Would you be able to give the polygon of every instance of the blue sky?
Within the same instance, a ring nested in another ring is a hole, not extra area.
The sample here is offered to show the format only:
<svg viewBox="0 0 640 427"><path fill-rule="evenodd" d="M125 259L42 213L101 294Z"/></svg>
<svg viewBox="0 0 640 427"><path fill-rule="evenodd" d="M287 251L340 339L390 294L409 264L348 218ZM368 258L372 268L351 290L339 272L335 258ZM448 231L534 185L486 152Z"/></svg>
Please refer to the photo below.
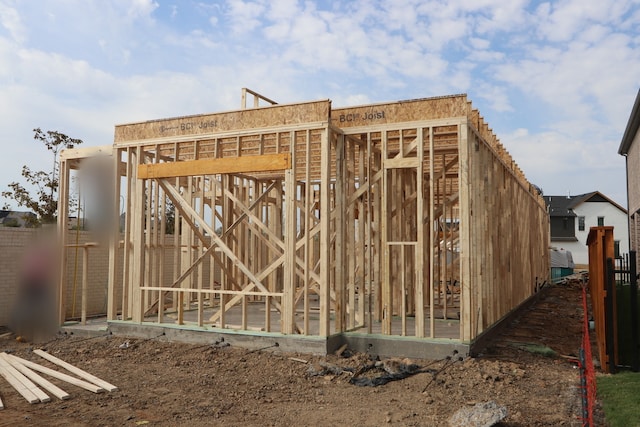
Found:
<svg viewBox="0 0 640 427"><path fill-rule="evenodd" d="M217 1L111 0L0 0L0 143L4 153L0 158L0 188L19 178L22 164L47 171L52 163L49 154L34 141L32 129L56 130L84 140L84 147L111 144L115 124L151 119L238 109L241 87L248 87L283 104L330 98L335 107L462 93L466 93L532 183L541 187L547 195L577 194L598 190L626 207L624 159L616 153L640 84L640 0L574 0L543 2L518 0L350 1L242 0Z"/></svg>

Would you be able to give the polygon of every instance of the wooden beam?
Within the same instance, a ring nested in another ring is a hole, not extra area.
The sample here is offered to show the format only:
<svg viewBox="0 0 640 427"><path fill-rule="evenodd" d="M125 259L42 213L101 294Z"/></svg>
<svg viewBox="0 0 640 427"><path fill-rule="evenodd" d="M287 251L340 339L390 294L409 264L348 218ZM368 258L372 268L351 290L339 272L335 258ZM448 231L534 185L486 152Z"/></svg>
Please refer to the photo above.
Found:
<svg viewBox="0 0 640 427"><path fill-rule="evenodd" d="M100 393L105 391L104 389L94 384L76 378L27 360L11 355L7 356L12 360L12 364L15 362L19 363L31 369L48 375L52 377L72 384L89 391L96 393Z"/></svg>
<svg viewBox="0 0 640 427"><path fill-rule="evenodd" d="M20 363L14 361L10 359L6 353L2 353L4 354L0 354L0 358L5 360L9 363L17 370L36 384L42 387L49 392L60 399L63 400L69 399L70 395L49 381Z"/></svg>
<svg viewBox="0 0 640 427"><path fill-rule="evenodd" d="M7 362L3 357L0 357L0 374L4 377L6 381L10 383L18 393L22 395L30 404L41 402L46 402L50 401L50 398L28 379Z"/></svg>
<svg viewBox="0 0 640 427"><path fill-rule="evenodd" d="M88 381L111 392L119 390L117 389L119 388L91 374L66 362L40 349L35 349L34 353L57 365L66 369L71 372Z"/></svg>
<svg viewBox="0 0 640 427"><path fill-rule="evenodd" d="M150 164L139 165L137 175L139 179L162 178L202 175L228 174L273 171L283 171L291 168L291 157L289 153L283 153L281 154L269 154L253 156L249 156L225 158L218 158Z"/></svg>

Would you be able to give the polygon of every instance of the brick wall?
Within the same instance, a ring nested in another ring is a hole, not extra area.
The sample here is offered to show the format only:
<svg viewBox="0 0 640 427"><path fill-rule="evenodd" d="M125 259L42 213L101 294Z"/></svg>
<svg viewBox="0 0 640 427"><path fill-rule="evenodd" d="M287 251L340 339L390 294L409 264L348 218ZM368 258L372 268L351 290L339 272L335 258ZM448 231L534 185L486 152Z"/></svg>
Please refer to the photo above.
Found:
<svg viewBox="0 0 640 427"><path fill-rule="evenodd" d="M36 238L39 230L33 229L0 227L0 325L8 325L11 311L15 301L18 287L18 277L22 258L27 248ZM87 311L88 315L106 314L108 269L108 248L90 248L89 253L89 262ZM83 257L83 251L80 247L77 252L77 258L75 248L67 248L68 261L67 266L68 276L66 282L66 293L67 317L80 316ZM90 241L89 233L69 231L69 243L76 244L76 236L80 244Z"/></svg>
<svg viewBox="0 0 640 427"><path fill-rule="evenodd" d="M35 230L31 229L0 227L0 325L7 325L9 321L11 311L16 295L20 262L25 248L32 241L35 236Z"/></svg>
<svg viewBox="0 0 640 427"><path fill-rule="evenodd" d="M20 261L26 249L35 238L38 231L33 229L0 227L0 325L4 326L8 324L12 307L15 300L17 290ZM83 266L83 260L85 251L81 246L76 249L75 245L81 245L92 241L92 236L86 232L70 230L68 235L67 260L67 274L65 282L66 290L66 319L79 318L81 313ZM107 303L109 256L108 246L97 246L88 248L87 316L106 315ZM173 264L174 263L173 236L166 236L164 252L164 286L170 286L174 279ZM122 291L122 251L120 251L119 271L116 281L116 304L120 308ZM203 263L203 279L205 283L209 283L210 277L209 271L210 259L206 259ZM195 250L190 255L184 247L181 251L182 257L196 259L198 254ZM156 271L160 264L157 260L154 264ZM219 281L219 272L216 270L216 277Z"/></svg>

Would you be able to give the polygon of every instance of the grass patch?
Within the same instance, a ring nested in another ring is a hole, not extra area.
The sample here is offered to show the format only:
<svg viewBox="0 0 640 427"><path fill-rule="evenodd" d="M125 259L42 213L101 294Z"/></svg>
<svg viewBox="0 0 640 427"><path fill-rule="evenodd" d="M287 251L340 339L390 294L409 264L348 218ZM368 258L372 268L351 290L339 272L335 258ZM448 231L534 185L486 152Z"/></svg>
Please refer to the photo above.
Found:
<svg viewBox="0 0 640 427"><path fill-rule="evenodd" d="M607 423L612 427L636 427L640 426L640 373L628 372L621 372L614 375L599 375L597 378L597 391L598 397L602 404L604 410Z"/></svg>
<svg viewBox="0 0 640 427"><path fill-rule="evenodd" d="M508 345L533 354L541 355L547 357L553 357L558 354L552 349L546 346L539 344L534 343L518 342L509 342Z"/></svg>

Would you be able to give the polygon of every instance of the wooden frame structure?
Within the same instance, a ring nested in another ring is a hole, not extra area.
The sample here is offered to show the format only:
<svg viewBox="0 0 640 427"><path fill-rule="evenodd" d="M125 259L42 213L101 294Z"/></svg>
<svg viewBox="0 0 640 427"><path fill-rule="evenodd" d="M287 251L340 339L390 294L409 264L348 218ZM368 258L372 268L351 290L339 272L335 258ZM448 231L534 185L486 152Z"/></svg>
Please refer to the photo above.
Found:
<svg viewBox="0 0 640 427"><path fill-rule="evenodd" d="M176 323L185 327L230 329L326 337L347 332L452 339L469 343L539 289L548 277L549 219L542 199L464 95L457 95L332 110L330 100L280 105L251 91L247 92L274 105L247 109L243 90L243 110L118 125L111 154L114 174L112 218L126 212L123 229L111 229L108 319L144 323ZM61 218L68 203L68 171L86 155L77 150L62 156ZM173 221L174 234L166 232Z"/></svg>

